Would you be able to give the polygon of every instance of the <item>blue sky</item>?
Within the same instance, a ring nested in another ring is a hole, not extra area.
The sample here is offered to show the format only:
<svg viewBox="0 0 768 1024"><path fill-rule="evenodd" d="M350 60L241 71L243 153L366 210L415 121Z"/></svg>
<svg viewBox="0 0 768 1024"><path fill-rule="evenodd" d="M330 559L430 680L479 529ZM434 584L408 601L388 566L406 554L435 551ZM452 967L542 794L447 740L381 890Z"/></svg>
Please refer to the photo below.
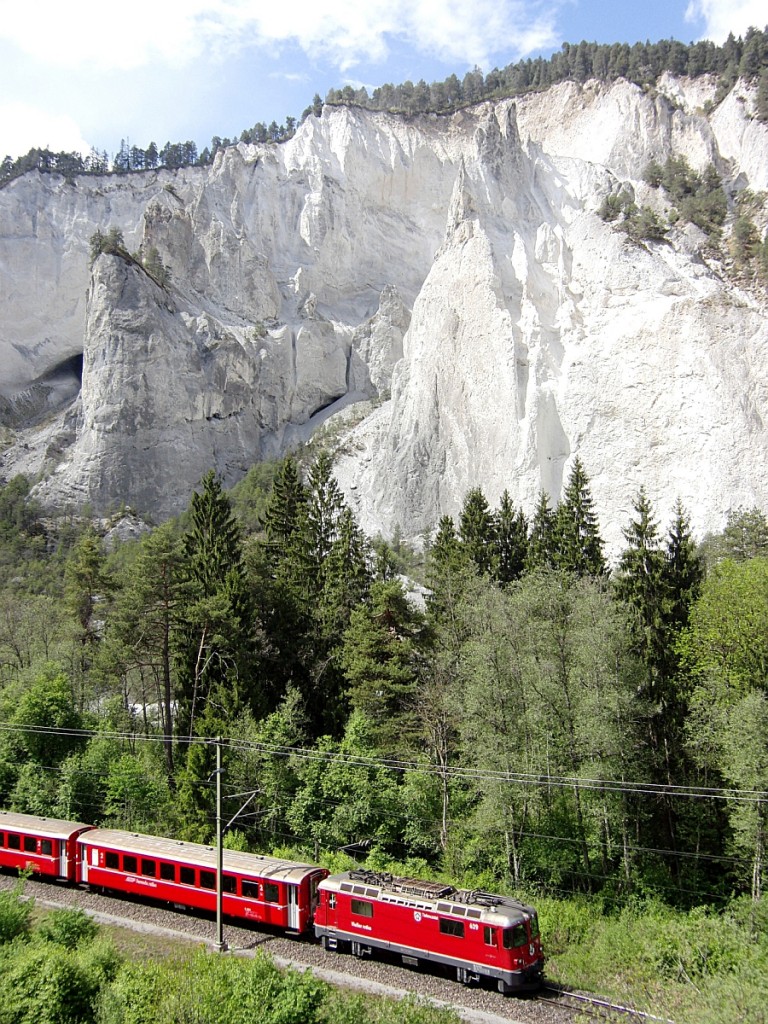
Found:
<svg viewBox="0 0 768 1024"><path fill-rule="evenodd" d="M495 0L235 0L134 0L116 5L107 0L0 0L0 155L18 156L34 145L89 153L91 146L114 155L124 138L136 145L194 140L202 150L214 135L235 137L258 121L282 123L287 115L299 117L314 95L348 83L372 89L385 82L432 81L479 66L485 71L530 56L549 55L565 41L630 42L675 38L687 43L705 37L721 43L730 30L741 36L751 24L764 29L768 21L765 0Z"/></svg>

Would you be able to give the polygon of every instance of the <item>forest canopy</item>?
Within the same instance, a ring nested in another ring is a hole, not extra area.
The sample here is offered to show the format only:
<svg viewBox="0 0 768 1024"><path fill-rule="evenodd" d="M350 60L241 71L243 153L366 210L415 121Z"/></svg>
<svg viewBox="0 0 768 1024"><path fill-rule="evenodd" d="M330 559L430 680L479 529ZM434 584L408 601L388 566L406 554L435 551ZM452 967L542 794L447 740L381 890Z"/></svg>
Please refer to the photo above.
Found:
<svg viewBox="0 0 768 1024"><path fill-rule="evenodd" d="M552 894L599 894L619 907L644 892L680 906L727 901L734 893L759 901L765 880L768 720L765 637L768 633L768 520L757 508L734 513L723 533L697 546L680 502L663 528L643 488L624 527L625 546L615 566L608 565L586 468L575 460L560 503L554 509L543 494L529 517L504 493L494 508L478 487L466 493L459 517L442 517L423 552L362 533L333 476L331 457L324 451L307 467L293 457L257 467L229 494L212 472L204 476L184 515L121 545L91 519L44 519L22 477L0 486L0 807L209 842L214 828L211 737L223 736L227 795L257 790L232 840L257 851L286 849L331 862L349 845L368 851L369 865L447 876L491 889L506 885Z"/></svg>

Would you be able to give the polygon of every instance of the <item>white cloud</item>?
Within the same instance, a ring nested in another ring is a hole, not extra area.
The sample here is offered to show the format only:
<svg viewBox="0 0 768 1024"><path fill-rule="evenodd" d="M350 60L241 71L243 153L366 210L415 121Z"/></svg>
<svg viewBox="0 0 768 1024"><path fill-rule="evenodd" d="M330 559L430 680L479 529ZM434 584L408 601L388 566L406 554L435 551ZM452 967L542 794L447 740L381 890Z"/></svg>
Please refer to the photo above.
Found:
<svg viewBox="0 0 768 1024"><path fill-rule="evenodd" d="M51 115L38 108L22 102L0 103L0 160L7 155L15 157L25 154L33 147L49 148L53 151L79 152L85 155L90 152L91 145L83 139L79 127L71 117L64 115Z"/></svg>
<svg viewBox="0 0 768 1024"><path fill-rule="evenodd" d="M415 48L449 60L483 65L491 54L516 52L521 55L555 44L554 21L561 0L410 0L284 0L279 4L255 0L135 0L128 4L111 4L106 0L38 0L34 3L6 5L0 24L0 36L26 53L52 66L109 69L117 73L157 61L177 67L211 53L220 55L248 45L278 46L282 43L296 43L310 55L323 55L343 71L364 60L384 60L391 39L404 38Z"/></svg>
<svg viewBox="0 0 768 1024"><path fill-rule="evenodd" d="M768 23L768 13L764 0L691 0L686 11L686 19L693 22L703 18L705 26L701 36L719 44L723 43L731 31L736 36L743 36L749 27L764 29Z"/></svg>

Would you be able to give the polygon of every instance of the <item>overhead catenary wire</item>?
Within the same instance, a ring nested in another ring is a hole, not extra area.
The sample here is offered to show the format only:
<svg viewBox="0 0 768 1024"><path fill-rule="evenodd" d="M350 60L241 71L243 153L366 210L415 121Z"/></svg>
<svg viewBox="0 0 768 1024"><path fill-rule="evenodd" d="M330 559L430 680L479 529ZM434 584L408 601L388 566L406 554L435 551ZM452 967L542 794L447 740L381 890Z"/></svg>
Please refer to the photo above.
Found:
<svg viewBox="0 0 768 1024"><path fill-rule="evenodd" d="M311 760L354 768L385 769L400 773L411 773L441 777L449 779L506 782L537 787L593 790L601 792L754 803L768 801L768 790L693 786L537 773L431 764L424 762L356 755L341 752L224 738L223 743L228 749L249 751L279 757ZM184 745L215 745L215 737L181 737L121 731L101 731L82 729L66 729L16 723L0 723L0 731L28 733L86 739L95 738L141 742L166 743L170 741Z"/></svg>

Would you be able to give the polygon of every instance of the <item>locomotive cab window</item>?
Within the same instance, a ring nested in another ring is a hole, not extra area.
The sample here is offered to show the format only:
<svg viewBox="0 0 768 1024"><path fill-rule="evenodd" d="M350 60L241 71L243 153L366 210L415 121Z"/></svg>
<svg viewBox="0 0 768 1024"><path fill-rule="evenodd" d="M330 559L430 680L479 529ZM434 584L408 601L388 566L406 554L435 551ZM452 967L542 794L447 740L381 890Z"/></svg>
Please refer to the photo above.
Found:
<svg viewBox="0 0 768 1024"><path fill-rule="evenodd" d="M50 856L54 855L54 844L52 840L48 839L42 839L41 842L41 852L43 855Z"/></svg>
<svg viewBox="0 0 768 1024"><path fill-rule="evenodd" d="M160 862L160 878L165 881L175 882L176 878L175 869L175 865L165 862Z"/></svg>
<svg viewBox="0 0 768 1024"><path fill-rule="evenodd" d="M259 897L259 887L257 882L249 880L243 879L241 883L241 888L242 896L248 898L257 900Z"/></svg>
<svg viewBox="0 0 768 1024"><path fill-rule="evenodd" d="M373 917L374 911L373 903L364 900L352 899L351 902L351 910L353 914L366 917Z"/></svg>
<svg viewBox="0 0 768 1024"><path fill-rule="evenodd" d="M105 867L112 869L119 869L119 856L116 852L110 851L105 852Z"/></svg>
<svg viewBox="0 0 768 1024"><path fill-rule="evenodd" d="M195 885L195 873L194 869L182 865L179 870L179 876L181 884L191 885Z"/></svg>
<svg viewBox="0 0 768 1024"><path fill-rule="evenodd" d="M264 899L269 902L279 903L279 886L273 883L265 882L264 885Z"/></svg>
<svg viewBox="0 0 768 1024"><path fill-rule="evenodd" d="M514 949L528 943L525 923L521 922L511 927L503 930L503 947L506 949Z"/></svg>
<svg viewBox="0 0 768 1024"><path fill-rule="evenodd" d="M21 837L17 834L12 833L8 834L7 841L8 848L17 850L21 850Z"/></svg>
<svg viewBox="0 0 768 1024"><path fill-rule="evenodd" d="M37 853L37 841L35 837L31 836L24 836L24 852Z"/></svg>
<svg viewBox="0 0 768 1024"><path fill-rule="evenodd" d="M531 939L535 939L539 936L540 932L537 916L535 914L529 919L529 923Z"/></svg>
<svg viewBox="0 0 768 1024"><path fill-rule="evenodd" d="M464 937L465 931L464 922L456 920L440 918L439 929L442 934L451 935L458 937Z"/></svg>
<svg viewBox="0 0 768 1024"><path fill-rule="evenodd" d="M496 929L490 926L484 926L484 945L496 947L498 945Z"/></svg>

